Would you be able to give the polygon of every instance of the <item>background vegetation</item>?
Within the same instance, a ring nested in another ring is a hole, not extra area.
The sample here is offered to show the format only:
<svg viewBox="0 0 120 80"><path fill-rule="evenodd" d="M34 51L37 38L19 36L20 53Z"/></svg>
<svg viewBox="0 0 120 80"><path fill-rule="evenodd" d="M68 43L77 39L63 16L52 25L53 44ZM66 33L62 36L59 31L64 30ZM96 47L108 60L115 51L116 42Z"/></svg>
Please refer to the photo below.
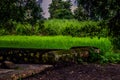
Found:
<svg viewBox="0 0 120 80"><path fill-rule="evenodd" d="M43 18L42 14L42 10L40 6L41 5L36 2L36 0L2 0L0 3L0 47L6 47L27 48L58 48L67 49L73 46L94 46L99 48L104 51L105 54L101 56L101 60L103 63L106 62L115 62L119 63L120 59L119 54L114 54L116 53L112 51L119 51L120 47L120 5L119 0L76 0L78 5L78 6L74 12L73 14L70 9L71 5L70 0L66 2L62 0L52 0L52 2L50 5L49 9L50 15L50 19L46 20ZM111 51L111 44L112 43L113 48ZM48 36L46 37L41 37L43 36ZM48 37L50 36L55 36L53 37ZM58 35L62 35L63 36L58 36ZM70 36L68 37L65 36Z"/></svg>
<svg viewBox="0 0 120 80"><path fill-rule="evenodd" d="M66 1L60 0L52 0L52 4L51 2L49 9L50 14L50 18L54 19L52 18L61 19L72 19L73 17L73 15L70 8L72 5L70 1L71 0Z"/></svg>
<svg viewBox="0 0 120 80"><path fill-rule="evenodd" d="M51 19L53 20L48 20L44 22L44 27L46 28L44 28L46 35L66 35L70 36L85 37L104 37L108 36L108 32L107 25L105 24L101 21L102 22L98 21L83 21L71 20L61 19L63 20L55 19Z"/></svg>

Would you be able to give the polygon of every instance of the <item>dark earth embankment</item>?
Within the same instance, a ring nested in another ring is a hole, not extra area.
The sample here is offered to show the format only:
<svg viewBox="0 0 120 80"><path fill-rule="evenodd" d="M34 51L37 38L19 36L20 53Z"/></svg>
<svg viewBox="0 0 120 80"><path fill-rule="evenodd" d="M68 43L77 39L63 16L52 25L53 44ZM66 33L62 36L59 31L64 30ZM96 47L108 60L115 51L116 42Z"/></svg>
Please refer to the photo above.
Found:
<svg viewBox="0 0 120 80"><path fill-rule="evenodd" d="M76 62L78 58L79 60L80 58L85 59L83 60L87 61L93 57L95 57L91 54L96 54L94 55L99 56L101 53L100 49L92 47L84 46L86 47L74 47L68 50L62 49L64 50L60 49L23 49L19 48L21 49L17 48L0 48L0 63L1 63L7 60L7 61L11 61L17 64L34 64L32 63L37 64L35 63L39 64L44 63L50 64L54 64L62 61L63 62Z"/></svg>

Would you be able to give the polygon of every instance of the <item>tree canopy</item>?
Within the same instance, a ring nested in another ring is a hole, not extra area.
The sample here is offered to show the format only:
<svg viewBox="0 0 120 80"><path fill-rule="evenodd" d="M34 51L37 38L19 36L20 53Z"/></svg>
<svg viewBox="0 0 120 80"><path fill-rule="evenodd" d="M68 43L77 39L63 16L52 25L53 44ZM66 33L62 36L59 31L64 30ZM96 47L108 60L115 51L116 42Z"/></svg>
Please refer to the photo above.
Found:
<svg viewBox="0 0 120 80"><path fill-rule="evenodd" d="M80 20L83 19L81 20L88 18L86 19L93 20L104 20L109 19L114 16L116 15L114 14L116 14L118 9L120 9L120 5L119 0L76 0L78 1L78 5L76 18L78 17L78 20L80 15L82 17L84 17L80 19ZM84 15L87 17L82 16Z"/></svg>
<svg viewBox="0 0 120 80"><path fill-rule="evenodd" d="M33 25L36 21L42 18L41 11L42 13L42 8L41 10L40 5L37 4L36 0L1 0L0 5L0 25L4 26L5 28L7 23L8 24L9 22L9 26L10 26L12 21L21 22L26 22L24 21L28 22ZM12 27L8 27L10 28Z"/></svg>
<svg viewBox="0 0 120 80"><path fill-rule="evenodd" d="M50 18L64 19L69 19L73 18L73 13L72 15L71 9L70 9L72 4L71 4L70 0L66 1L60 0L52 0L52 4L51 2L49 9L50 14Z"/></svg>

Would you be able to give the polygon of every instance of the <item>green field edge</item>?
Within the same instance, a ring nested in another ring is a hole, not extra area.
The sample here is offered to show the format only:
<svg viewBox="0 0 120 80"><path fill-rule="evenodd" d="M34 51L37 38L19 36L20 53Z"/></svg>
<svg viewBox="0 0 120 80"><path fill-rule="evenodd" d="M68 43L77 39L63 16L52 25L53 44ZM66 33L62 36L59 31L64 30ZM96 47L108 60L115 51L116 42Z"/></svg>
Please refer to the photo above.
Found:
<svg viewBox="0 0 120 80"><path fill-rule="evenodd" d="M6 35L8 36L0 36L0 48L24 48L29 49L27 48L31 49L29 48L34 49L69 49L73 47L91 46L94 47L99 48L104 51L106 51L110 50L112 46L110 40L107 38L100 38L100 39L96 37L91 38L89 37L82 37L78 38L80 37L63 36L12 36Z"/></svg>

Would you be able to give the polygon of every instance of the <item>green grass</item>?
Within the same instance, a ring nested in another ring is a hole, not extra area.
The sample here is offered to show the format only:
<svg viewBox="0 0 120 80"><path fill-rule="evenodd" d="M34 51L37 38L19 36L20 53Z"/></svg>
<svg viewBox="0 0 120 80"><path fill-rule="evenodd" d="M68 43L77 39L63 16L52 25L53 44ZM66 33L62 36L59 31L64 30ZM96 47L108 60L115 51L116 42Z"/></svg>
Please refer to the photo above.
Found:
<svg viewBox="0 0 120 80"><path fill-rule="evenodd" d="M68 36L0 36L0 47L3 48L28 48L43 49L70 49L71 47L82 46L91 46L99 48L104 51L106 51L110 50L111 46L111 42L106 38L99 38L101 39L96 38L92 38L92 39L88 37L81 38Z"/></svg>

